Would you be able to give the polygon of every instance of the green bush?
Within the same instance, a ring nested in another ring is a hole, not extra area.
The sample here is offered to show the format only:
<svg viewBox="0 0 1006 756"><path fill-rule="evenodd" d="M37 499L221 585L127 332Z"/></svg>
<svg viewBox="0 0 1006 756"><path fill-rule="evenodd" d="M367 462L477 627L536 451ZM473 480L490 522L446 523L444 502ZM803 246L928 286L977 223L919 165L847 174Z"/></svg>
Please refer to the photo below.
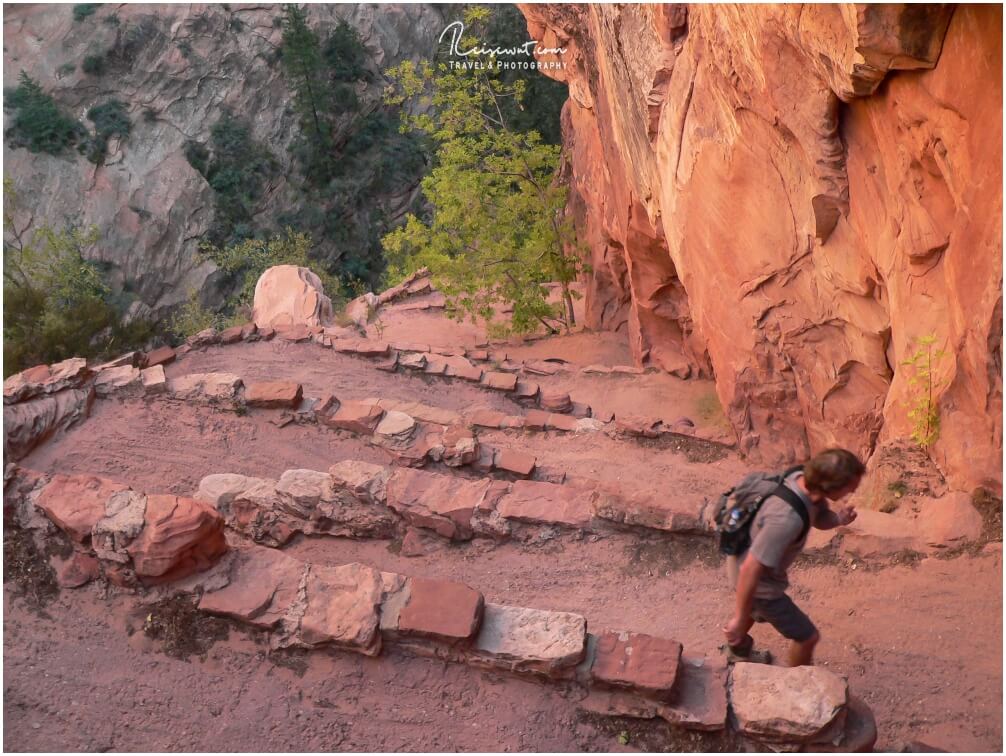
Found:
<svg viewBox="0 0 1006 756"><path fill-rule="evenodd" d="M36 364L54 362L74 356L93 356L101 353L116 333L117 315L106 299L108 291L96 267L84 258L83 253L98 240L97 230L68 228L58 231L42 223L28 239L28 224L18 215L23 215L11 179L4 179L4 238L3 305L4 371L6 376Z"/></svg>
<svg viewBox="0 0 1006 756"><path fill-rule="evenodd" d="M209 158L209 151L204 145L192 140L186 142L184 149L184 154L187 160L192 167L205 177L207 173Z"/></svg>
<svg viewBox="0 0 1006 756"><path fill-rule="evenodd" d="M131 123L125 106L121 101L111 100L105 103L90 108L87 113L87 118L95 124L95 134L90 140L86 151L87 157L92 163L99 164L103 162L107 149L108 140L113 136L127 137L131 129Z"/></svg>
<svg viewBox="0 0 1006 756"><path fill-rule="evenodd" d="M14 110L13 122L4 134L12 148L23 147L34 153L43 152L56 155L77 142L86 133L82 126L70 117L62 113L51 96L44 92L37 83L22 70L18 87L4 92L4 108Z"/></svg>
<svg viewBox="0 0 1006 756"><path fill-rule="evenodd" d="M94 14L101 4L88 3L90 4L77 4L73 6L73 17L75 21L80 22Z"/></svg>
<svg viewBox="0 0 1006 756"><path fill-rule="evenodd" d="M368 76L365 66L367 59L367 52L357 31L344 20L340 20L326 42L323 54L324 59L328 66L330 78L338 82L355 82Z"/></svg>
<svg viewBox="0 0 1006 756"><path fill-rule="evenodd" d="M86 55L83 60L81 67L84 72L90 75L101 76L105 70L106 61L104 53Z"/></svg>
<svg viewBox="0 0 1006 756"><path fill-rule="evenodd" d="M225 111L211 130L211 150L195 142L187 143L185 150L186 158L207 180L215 194L215 218L206 237L211 245L222 246L237 243L253 236L256 231L254 220L255 206L261 197L265 181L276 172L276 162L269 151L252 139L249 123L235 117L229 111Z"/></svg>
<svg viewBox="0 0 1006 756"><path fill-rule="evenodd" d="M75 72L78 64L72 62L68 62L63 64L58 67L56 72L58 78L62 78Z"/></svg>

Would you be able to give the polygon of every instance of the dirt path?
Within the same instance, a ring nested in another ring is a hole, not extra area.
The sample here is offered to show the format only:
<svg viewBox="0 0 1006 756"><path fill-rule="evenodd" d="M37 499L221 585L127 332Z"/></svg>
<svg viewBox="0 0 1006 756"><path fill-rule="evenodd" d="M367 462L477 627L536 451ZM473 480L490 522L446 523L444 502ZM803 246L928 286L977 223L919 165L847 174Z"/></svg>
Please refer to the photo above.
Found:
<svg viewBox="0 0 1006 756"><path fill-rule="evenodd" d="M5 587L5 750L195 750L522 751L621 750L617 730L577 713L576 692L392 653L373 660L343 653L302 655L293 665L277 664L261 644L238 629L212 647L205 659L171 660L137 630L143 618L129 615L130 598L110 596L98 585L64 593L39 617ZM876 712L882 750L916 739L950 750L1002 750L1002 551L981 554L880 569L862 562L802 563L794 572L792 593L823 631L818 662L843 675ZM709 539L647 539L637 535L581 536L548 534L539 542L440 544L421 557L401 557L394 542L296 538L287 548L297 558L335 564L356 561L410 575L460 580L482 591L489 601L582 613L591 629L628 629L675 638L692 654L716 654L731 601ZM279 429L255 411L245 416L170 403L107 400L98 402L91 420L35 451L23 464L47 471L96 473L125 481L142 490L192 494L203 475L225 471L277 478L287 468L323 469L343 458L387 464L385 453L345 433L294 424ZM521 412L513 401L471 386L382 372L357 359L312 346L270 342L190 354L167 371L172 374L225 369L250 379L290 378L303 382L308 395L331 391L344 399L384 396L462 410L474 405ZM661 445L611 439L601 434L566 435L495 432L484 434L490 444L527 449L576 478L596 480L657 494L698 497L724 489L747 469L732 453L699 457ZM668 397L656 383L624 379L622 402L667 407ZM625 723L632 745L678 750L685 745L656 737L657 724ZM757 642L782 655L785 646L769 628L755 627Z"/></svg>

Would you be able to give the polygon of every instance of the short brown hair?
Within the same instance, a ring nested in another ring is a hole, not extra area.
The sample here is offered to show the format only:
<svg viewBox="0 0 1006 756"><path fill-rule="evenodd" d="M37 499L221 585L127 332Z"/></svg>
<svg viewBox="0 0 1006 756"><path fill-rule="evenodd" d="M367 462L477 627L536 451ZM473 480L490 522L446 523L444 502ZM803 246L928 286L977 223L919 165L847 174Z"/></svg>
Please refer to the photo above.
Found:
<svg viewBox="0 0 1006 756"><path fill-rule="evenodd" d="M865 466L852 452L838 447L821 451L804 464L804 477L807 488L825 494L840 490L864 474Z"/></svg>

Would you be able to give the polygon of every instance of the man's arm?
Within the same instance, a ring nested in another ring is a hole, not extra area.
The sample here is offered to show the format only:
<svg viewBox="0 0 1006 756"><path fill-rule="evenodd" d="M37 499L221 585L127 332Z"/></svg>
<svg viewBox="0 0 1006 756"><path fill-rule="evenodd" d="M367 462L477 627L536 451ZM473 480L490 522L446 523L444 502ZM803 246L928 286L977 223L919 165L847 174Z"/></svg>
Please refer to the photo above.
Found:
<svg viewBox="0 0 1006 756"><path fill-rule="evenodd" d="M737 645L742 642L747 629L750 625L749 619L751 614L755 591L760 577L766 568L749 551L741 565L738 575L735 613L725 629L728 642L732 645Z"/></svg>

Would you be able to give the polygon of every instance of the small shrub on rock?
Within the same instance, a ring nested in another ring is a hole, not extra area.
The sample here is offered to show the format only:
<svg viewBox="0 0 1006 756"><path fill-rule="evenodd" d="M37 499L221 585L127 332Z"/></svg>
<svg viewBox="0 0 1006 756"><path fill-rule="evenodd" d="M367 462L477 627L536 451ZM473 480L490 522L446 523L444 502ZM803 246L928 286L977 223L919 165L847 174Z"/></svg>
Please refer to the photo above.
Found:
<svg viewBox="0 0 1006 756"><path fill-rule="evenodd" d="M80 22L94 14L101 4L91 3L85 4L75 4L73 7L73 16L75 22Z"/></svg>
<svg viewBox="0 0 1006 756"><path fill-rule="evenodd" d="M43 152L56 155L77 142L85 133L83 127L73 119L62 112L52 97L42 90L41 86L22 70L19 79L19 85L14 89L4 91L4 109L13 111L12 125L5 131L5 137L12 148L24 147L35 153Z"/></svg>
<svg viewBox="0 0 1006 756"><path fill-rule="evenodd" d="M101 76L105 70L105 55L102 53L86 55L82 62L81 69L87 74L95 76Z"/></svg>

